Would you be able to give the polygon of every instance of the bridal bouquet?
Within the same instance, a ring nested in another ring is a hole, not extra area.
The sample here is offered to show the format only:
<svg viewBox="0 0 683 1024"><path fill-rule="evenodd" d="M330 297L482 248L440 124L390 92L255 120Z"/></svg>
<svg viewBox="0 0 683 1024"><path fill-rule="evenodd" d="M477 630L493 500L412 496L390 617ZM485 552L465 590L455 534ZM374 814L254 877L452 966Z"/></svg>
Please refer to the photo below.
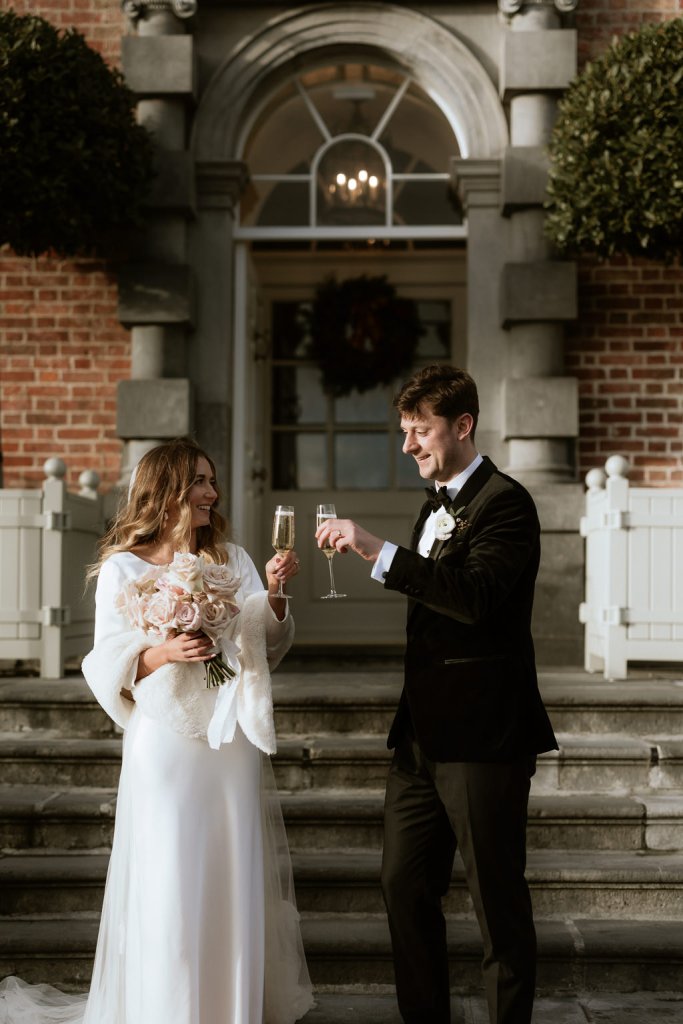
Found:
<svg viewBox="0 0 683 1024"><path fill-rule="evenodd" d="M115 600L117 611L126 616L133 628L163 639L180 632L202 632L211 639L215 646L239 608L235 597L242 581L232 575L226 565L205 562L202 556L175 552L172 564L166 566L152 567L141 576L127 581ZM218 686L236 675L220 654L205 663L207 687Z"/></svg>

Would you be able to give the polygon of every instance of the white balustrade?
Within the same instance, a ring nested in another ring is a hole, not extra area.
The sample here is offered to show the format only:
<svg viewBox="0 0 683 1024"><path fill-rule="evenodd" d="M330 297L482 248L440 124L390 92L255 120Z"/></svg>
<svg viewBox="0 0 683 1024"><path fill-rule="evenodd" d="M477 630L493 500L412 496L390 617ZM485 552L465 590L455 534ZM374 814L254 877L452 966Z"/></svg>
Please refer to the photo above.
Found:
<svg viewBox="0 0 683 1024"><path fill-rule="evenodd" d="M586 514L581 519L581 533L586 541L586 571L585 600L580 607L579 617L585 628L585 669L591 672L603 671L606 678L626 678L628 662L683 662L683 489L629 487L629 463L623 456L615 455L606 460L605 471L594 469L587 474Z"/></svg>
<svg viewBox="0 0 683 1024"><path fill-rule="evenodd" d="M85 588L85 569L96 557L96 541L104 531L102 500L98 495L99 476L93 471L84 471L79 478L80 494L68 493L65 482L66 466L60 458L49 458L44 465L45 480L42 489L0 489L0 660L39 660L41 673L45 678L60 678L63 674L65 660L85 654L92 645L94 621L94 587Z"/></svg>

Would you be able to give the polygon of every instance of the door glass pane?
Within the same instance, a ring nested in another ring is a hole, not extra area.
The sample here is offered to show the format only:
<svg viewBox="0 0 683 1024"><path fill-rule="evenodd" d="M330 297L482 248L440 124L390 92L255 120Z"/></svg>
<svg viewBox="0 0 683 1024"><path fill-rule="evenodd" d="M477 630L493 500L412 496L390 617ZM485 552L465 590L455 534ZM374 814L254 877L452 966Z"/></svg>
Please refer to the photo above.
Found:
<svg viewBox="0 0 683 1024"><path fill-rule="evenodd" d="M384 433L359 433L337 433L334 440L335 462L335 487L345 489L381 489L389 486L388 457L389 453L388 436Z"/></svg>
<svg viewBox="0 0 683 1024"><path fill-rule="evenodd" d="M273 355L275 359L305 359L309 343L308 324L307 315L310 309L310 304L303 302L274 302L272 309L272 333Z"/></svg>
<svg viewBox="0 0 683 1024"><path fill-rule="evenodd" d="M403 454L402 449L405 438L402 432L397 436L396 445L396 485L401 488L414 488L417 494L421 485L424 486L417 468L414 458L411 456Z"/></svg>
<svg viewBox="0 0 683 1024"><path fill-rule="evenodd" d="M340 423L386 423L388 413L388 399L386 387L378 387L369 391L361 393L354 390L350 394L335 400L335 422Z"/></svg>
<svg viewBox="0 0 683 1024"><path fill-rule="evenodd" d="M313 434L275 433L273 437L273 462L272 471L273 489L278 490L299 490L323 488L327 486L327 454L325 433Z"/></svg>
<svg viewBox="0 0 683 1024"><path fill-rule="evenodd" d="M273 369L272 408L272 419L274 424L296 424L325 423L327 418L327 400L320 388L320 374L317 368L300 366L280 366Z"/></svg>
<svg viewBox="0 0 683 1024"><path fill-rule="evenodd" d="M418 300L417 305L419 318L423 331L418 343L418 356L423 357L434 357L440 359L447 359L450 355L451 314L450 305L447 301L430 301Z"/></svg>

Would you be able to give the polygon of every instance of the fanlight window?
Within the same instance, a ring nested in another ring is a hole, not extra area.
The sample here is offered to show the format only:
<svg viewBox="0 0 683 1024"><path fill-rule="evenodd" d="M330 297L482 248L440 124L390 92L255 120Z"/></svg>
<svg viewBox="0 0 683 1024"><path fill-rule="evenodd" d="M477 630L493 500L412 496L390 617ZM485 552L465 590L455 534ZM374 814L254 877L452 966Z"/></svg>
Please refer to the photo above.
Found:
<svg viewBox="0 0 683 1024"><path fill-rule="evenodd" d="M459 153L454 132L436 103L409 76L381 66L344 64L312 70L289 81L268 103L252 126L242 152L252 179L240 204L239 233L244 237L308 236L312 234L406 236L426 233L433 237L455 238L464 236L463 218L449 189L449 163Z"/></svg>

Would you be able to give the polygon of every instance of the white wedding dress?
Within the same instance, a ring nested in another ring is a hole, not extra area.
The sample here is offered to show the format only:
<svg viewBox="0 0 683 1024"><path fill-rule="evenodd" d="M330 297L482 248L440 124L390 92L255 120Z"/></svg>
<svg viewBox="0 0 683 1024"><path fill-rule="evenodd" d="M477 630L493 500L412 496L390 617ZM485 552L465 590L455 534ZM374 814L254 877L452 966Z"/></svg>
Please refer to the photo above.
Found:
<svg viewBox="0 0 683 1024"><path fill-rule="evenodd" d="M205 739L190 738L142 712L142 703L131 712L125 732L115 829L90 992L87 997L64 994L49 986L28 985L12 977L0 984L0 1024L293 1024L313 1006L312 990L305 963L293 893L288 850L269 759L244 736L238 713L232 740L212 750ZM124 579L141 575L149 566L131 553L121 553L105 562L98 584L95 645L128 626L113 607L113 598ZM244 550L229 544L230 568L242 581L237 602L264 590L252 561ZM280 624L264 600L266 648L275 647L290 624ZM204 688L200 693L210 715L219 690ZM240 639L238 621L230 636ZM232 663L239 673L240 661L233 656Z"/></svg>

